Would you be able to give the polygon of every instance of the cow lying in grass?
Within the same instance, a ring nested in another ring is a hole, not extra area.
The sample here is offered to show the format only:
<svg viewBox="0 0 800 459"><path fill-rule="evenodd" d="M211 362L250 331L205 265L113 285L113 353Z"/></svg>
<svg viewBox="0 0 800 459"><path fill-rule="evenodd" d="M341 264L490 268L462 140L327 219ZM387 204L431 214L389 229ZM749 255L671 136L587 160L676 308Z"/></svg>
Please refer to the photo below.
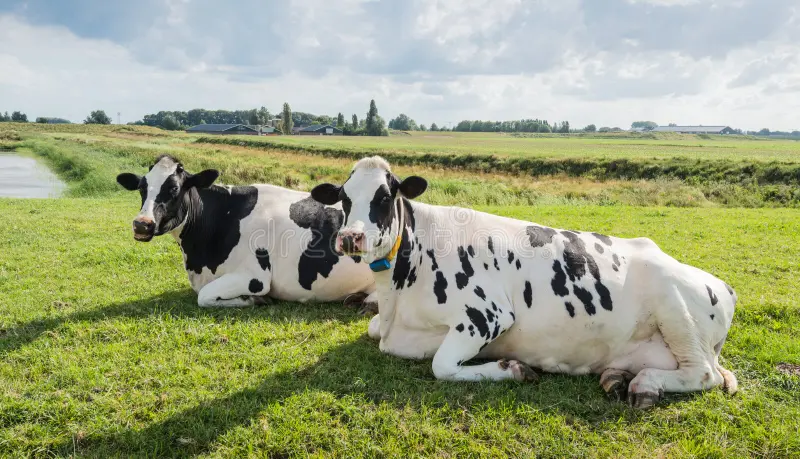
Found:
<svg viewBox="0 0 800 459"><path fill-rule="evenodd" d="M730 392L736 392L736 377L719 364L718 358L732 321L737 296L728 284L705 272L679 262L664 253L649 238L621 239L594 233L561 230L470 210L427 205L410 200L424 193L428 183L421 177L396 178L383 158L375 157L360 160L343 186L324 184L313 189L312 196L322 204L342 203L346 220L336 240L337 249L372 264L377 286L379 313L370 323L369 335L380 340L381 351L407 358L433 358L432 369L436 378L450 380L529 380L537 377L531 366L550 372L577 374L597 373L604 390L611 396L624 398L637 408L651 407L667 392L698 391L722 385ZM464 365L474 357L500 360L482 364Z"/></svg>
<svg viewBox="0 0 800 459"><path fill-rule="evenodd" d="M325 207L312 199L309 194L268 185L238 186L222 186L212 185L219 175L216 170L207 170L194 174L188 173L177 159L166 155L158 158L144 178L128 172L117 176L118 183L128 190L139 190L142 198L141 210L133 222L134 238L139 241L149 241L155 236L171 233L179 243L192 288L197 292L199 306L246 306L261 302L266 295L277 299L295 301L332 301L344 299L351 294L360 300L374 292L374 280L369 268L352 257L342 257L333 251L332 245L344 217L340 208Z"/></svg>

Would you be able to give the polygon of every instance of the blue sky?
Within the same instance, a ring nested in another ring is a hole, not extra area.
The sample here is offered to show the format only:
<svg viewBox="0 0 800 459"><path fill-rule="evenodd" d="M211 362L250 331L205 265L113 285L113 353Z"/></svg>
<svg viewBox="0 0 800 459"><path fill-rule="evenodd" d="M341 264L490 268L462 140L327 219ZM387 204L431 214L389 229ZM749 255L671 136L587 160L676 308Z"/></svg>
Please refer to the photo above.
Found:
<svg viewBox="0 0 800 459"><path fill-rule="evenodd" d="M800 130L800 5L794 0L411 0L269 1L241 0L229 4L205 0L141 0L134 2L95 0L0 0L0 110L24 110L31 116L59 116L79 121L93 108L121 114L123 122L139 119L144 114L162 109L278 107L286 100L297 110L328 114L364 114L372 97L386 119L403 112L423 123L445 124L463 119L544 118L553 121L569 120L573 125L626 126L638 119L685 124L726 124L751 130L763 127Z"/></svg>

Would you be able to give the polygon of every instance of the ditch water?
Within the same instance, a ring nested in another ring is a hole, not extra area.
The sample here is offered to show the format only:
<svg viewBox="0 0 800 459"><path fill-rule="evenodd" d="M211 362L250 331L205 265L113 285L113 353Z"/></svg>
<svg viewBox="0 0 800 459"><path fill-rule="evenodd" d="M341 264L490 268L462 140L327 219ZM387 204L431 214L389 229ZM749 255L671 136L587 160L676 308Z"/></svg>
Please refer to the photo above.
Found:
<svg viewBox="0 0 800 459"><path fill-rule="evenodd" d="M65 188L65 184L59 179L44 165L32 158L8 152L0 151L0 197L29 198L52 198L60 196Z"/></svg>

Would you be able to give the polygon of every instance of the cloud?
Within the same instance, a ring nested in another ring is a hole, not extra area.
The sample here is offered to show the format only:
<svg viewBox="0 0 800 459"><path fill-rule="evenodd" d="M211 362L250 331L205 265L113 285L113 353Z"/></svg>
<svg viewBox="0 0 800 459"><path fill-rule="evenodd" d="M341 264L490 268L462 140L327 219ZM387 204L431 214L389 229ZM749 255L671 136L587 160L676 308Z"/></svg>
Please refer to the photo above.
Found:
<svg viewBox="0 0 800 459"><path fill-rule="evenodd" d="M10 0L0 3L0 110L24 109L36 116L63 116L77 121L96 108L122 112L126 121L160 109L278 107L286 99L299 111L364 115L370 98L375 98L384 118L405 112L426 124L469 119L541 118L583 124L628 126L633 119L758 127L788 128L785 113L798 109L800 10L793 0L612 0L605 2L582 0L474 0L411 0L404 2L369 0L289 0L282 2L241 0L229 8L208 0L145 0L133 3L79 0L67 4L53 0Z"/></svg>

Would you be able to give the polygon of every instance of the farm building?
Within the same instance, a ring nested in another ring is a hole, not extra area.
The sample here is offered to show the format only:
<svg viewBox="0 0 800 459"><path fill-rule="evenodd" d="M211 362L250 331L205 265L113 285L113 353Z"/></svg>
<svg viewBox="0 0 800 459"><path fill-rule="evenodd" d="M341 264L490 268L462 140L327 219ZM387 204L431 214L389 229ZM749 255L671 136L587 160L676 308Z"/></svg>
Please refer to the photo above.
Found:
<svg viewBox="0 0 800 459"><path fill-rule="evenodd" d="M188 133L202 133L209 134L232 135L259 135L260 131L257 126L252 127L242 124L202 124L191 127L185 131Z"/></svg>
<svg viewBox="0 0 800 459"><path fill-rule="evenodd" d="M295 131L293 128L293 132L298 135L344 135L342 130L331 125L310 125L310 126L299 128Z"/></svg>
<svg viewBox="0 0 800 459"><path fill-rule="evenodd" d="M281 133L276 128L269 126L261 126L260 129L260 135L267 136L279 135Z"/></svg>
<svg viewBox="0 0 800 459"><path fill-rule="evenodd" d="M651 131L654 132L671 132L687 134L734 134L735 132L731 127L727 126L658 126Z"/></svg>

